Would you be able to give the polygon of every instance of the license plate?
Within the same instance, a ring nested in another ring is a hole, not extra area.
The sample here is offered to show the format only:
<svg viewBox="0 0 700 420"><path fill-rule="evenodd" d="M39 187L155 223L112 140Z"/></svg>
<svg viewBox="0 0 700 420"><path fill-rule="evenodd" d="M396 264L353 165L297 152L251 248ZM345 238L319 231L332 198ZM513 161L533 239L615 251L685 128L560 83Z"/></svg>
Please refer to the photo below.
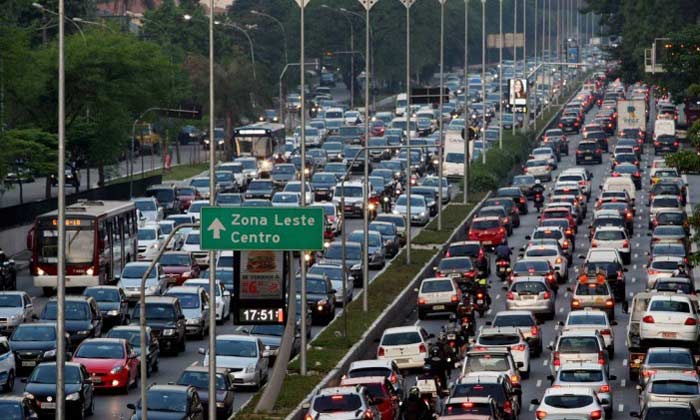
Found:
<svg viewBox="0 0 700 420"><path fill-rule="evenodd" d="M56 409L56 403L54 402L44 402L40 403L42 409Z"/></svg>
<svg viewBox="0 0 700 420"><path fill-rule="evenodd" d="M504 273L502 272L506 272L506 267L500 267L499 270L499 272Z"/></svg>
<svg viewBox="0 0 700 420"><path fill-rule="evenodd" d="M409 359L395 359L395 362L398 364L404 364L409 362Z"/></svg>
<svg viewBox="0 0 700 420"><path fill-rule="evenodd" d="M492 241L483 241L481 242L485 245L491 245L492 243Z"/></svg>
<svg viewBox="0 0 700 420"><path fill-rule="evenodd" d="M584 160L592 160L592 156L586 156Z"/></svg>
<svg viewBox="0 0 700 420"><path fill-rule="evenodd" d="M101 383L102 381L100 377L95 376L94 375L91 379L93 383Z"/></svg>
<svg viewBox="0 0 700 420"><path fill-rule="evenodd" d="M36 366L36 362L34 361L23 361L21 366L30 367Z"/></svg>
<svg viewBox="0 0 700 420"><path fill-rule="evenodd" d="M434 305L433 308L433 310L444 310L445 308L445 306L443 305Z"/></svg>
<svg viewBox="0 0 700 420"><path fill-rule="evenodd" d="M479 299L475 302L477 302L477 304L483 304L484 302L484 300L483 299Z"/></svg>
<svg viewBox="0 0 700 420"><path fill-rule="evenodd" d="M604 299L602 298L596 298L595 301L596 304L602 304L604 303Z"/></svg>
<svg viewBox="0 0 700 420"><path fill-rule="evenodd" d="M675 338L677 335L677 333L675 332L662 332L662 337L665 338Z"/></svg>

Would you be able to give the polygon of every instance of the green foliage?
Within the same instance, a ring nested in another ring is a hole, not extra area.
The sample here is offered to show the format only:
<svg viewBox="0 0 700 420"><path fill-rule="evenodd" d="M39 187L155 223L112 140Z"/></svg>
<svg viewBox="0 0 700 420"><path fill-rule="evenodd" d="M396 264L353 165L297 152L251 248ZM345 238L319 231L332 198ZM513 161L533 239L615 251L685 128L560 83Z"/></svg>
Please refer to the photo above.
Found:
<svg viewBox="0 0 700 420"><path fill-rule="evenodd" d="M700 121L695 121L691 127L687 131L687 139L696 149L700 149Z"/></svg>
<svg viewBox="0 0 700 420"><path fill-rule="evenodd" d="M678 171L682 173L695 172L700 172L700 156L695 151L687 150L682 150L675 153L667 155L665 159L666 163L670 166L678 169Z"/></svg>
<svg viewBox="0 0 700 420"><path fill-rule="evenodd" d="M47 176L57 171L57 139L55 135L36 129L24 129L22 130L9 130L0 136L0 170L0 177L4 178L8 171L13 171L16 167L16 162L22 161L21 167L30 170L33 175L38 176Z"/></svg>
<svg viewBox="0 0 700 420"><path fill-rule="evenodd" d="M691 84L696 83L700 78L700 28L696 25L690 25L670 34L670 41L665 41L670 47L665 49L662 55L664 68L666 72L663 79L663 86L669 90L672 96L681 99L688 90L697 92L700 87L696 85L691 88Z"/></svg>
<svg viewBox="0 0 700 420"><path fill-rule="evenodd" d="M527 136L523 134L517 134L514 136L504 133L503 144L503 149L496 147L487 150L486 163L484 165L481 161L472 163L470 169L471 191L483 192L497 188L503 183L503 180L509 179L512 174L513 169L523 163L527 158L532 145Z"/></svg>

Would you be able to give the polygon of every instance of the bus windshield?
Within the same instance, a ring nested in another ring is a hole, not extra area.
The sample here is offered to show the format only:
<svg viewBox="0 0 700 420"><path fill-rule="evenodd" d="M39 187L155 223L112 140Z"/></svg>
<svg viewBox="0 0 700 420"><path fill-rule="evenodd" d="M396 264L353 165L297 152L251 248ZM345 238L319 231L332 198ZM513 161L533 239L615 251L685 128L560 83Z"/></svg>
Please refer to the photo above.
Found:
<svg viewBox="0 0 700 420"><path fill-rule="evenodd" d="M81 226L66 226L65 240L66 264L88 264L93 262L94 252L94 229L91 221L82 220ZM58 239L58 232L54 226L43 226L38 229L37 235L38 245L37 249L38 257L38 263L57 263Z"/></svg>

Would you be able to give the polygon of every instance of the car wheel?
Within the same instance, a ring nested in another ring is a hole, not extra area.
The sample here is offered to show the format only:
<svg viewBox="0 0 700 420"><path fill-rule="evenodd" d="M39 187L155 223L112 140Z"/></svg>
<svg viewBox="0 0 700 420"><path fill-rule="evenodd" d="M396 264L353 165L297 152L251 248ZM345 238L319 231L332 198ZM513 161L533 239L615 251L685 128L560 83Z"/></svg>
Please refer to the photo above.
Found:
<svg viewBox="0 0 700 420"><path fill-rule="evenodd" d="M176 349L176 354L179 352L183 352L186 350L186 346L184 334L181 340L178 344L177 351Z"/></svg>
<svg viewBox="0 0 700 420"><path fill-rule="evenodd" d="M7 381L5 385L3 387L3 392L12 392L14 388L15 376L15 374L13 370L11 370L8 375Z"/></svg>
<svg viewBox="0 0 700 420"><path fill-rule="evenodd" d="M426 319L426 315L423 311L419 310L418 313L418 319L422 320Z"/></svg>
<svg viewBox="0 0 700 420"><path fill-rule="evenodd" d="M614 345L613 345L608 348L608 353L609 357L611 360L614 359L615 350Z"/></svg>
<svg viewBox="0 0 700 420"><path fill-rule="evenodd" d="M159 368L159 363L158 359L155 359L152 365L151 371L154 372L158 372Z"/></svg>

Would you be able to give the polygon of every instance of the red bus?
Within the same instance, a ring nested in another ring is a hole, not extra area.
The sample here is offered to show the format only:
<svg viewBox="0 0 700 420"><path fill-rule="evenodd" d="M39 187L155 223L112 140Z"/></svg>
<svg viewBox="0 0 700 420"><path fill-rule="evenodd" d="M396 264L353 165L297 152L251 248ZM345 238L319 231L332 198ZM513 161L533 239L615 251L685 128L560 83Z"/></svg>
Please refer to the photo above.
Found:
<svg viewBox="0 0 700 420"><path fill-rule="evenodd" d="M138 217L135 205L130 201L82 201L66 207L65 261L66 265L66 287L83 287L107 284L113 281L116 275L120 274L123 266L128 262L137 260L138 249L137 244ZM30 270L35 287L41 287L46 295L52 294L57 285L57 253L58 249L57 226L57 211L55 210L37 217L33 227L28 233L27 244L32 253Z"/></svg>

